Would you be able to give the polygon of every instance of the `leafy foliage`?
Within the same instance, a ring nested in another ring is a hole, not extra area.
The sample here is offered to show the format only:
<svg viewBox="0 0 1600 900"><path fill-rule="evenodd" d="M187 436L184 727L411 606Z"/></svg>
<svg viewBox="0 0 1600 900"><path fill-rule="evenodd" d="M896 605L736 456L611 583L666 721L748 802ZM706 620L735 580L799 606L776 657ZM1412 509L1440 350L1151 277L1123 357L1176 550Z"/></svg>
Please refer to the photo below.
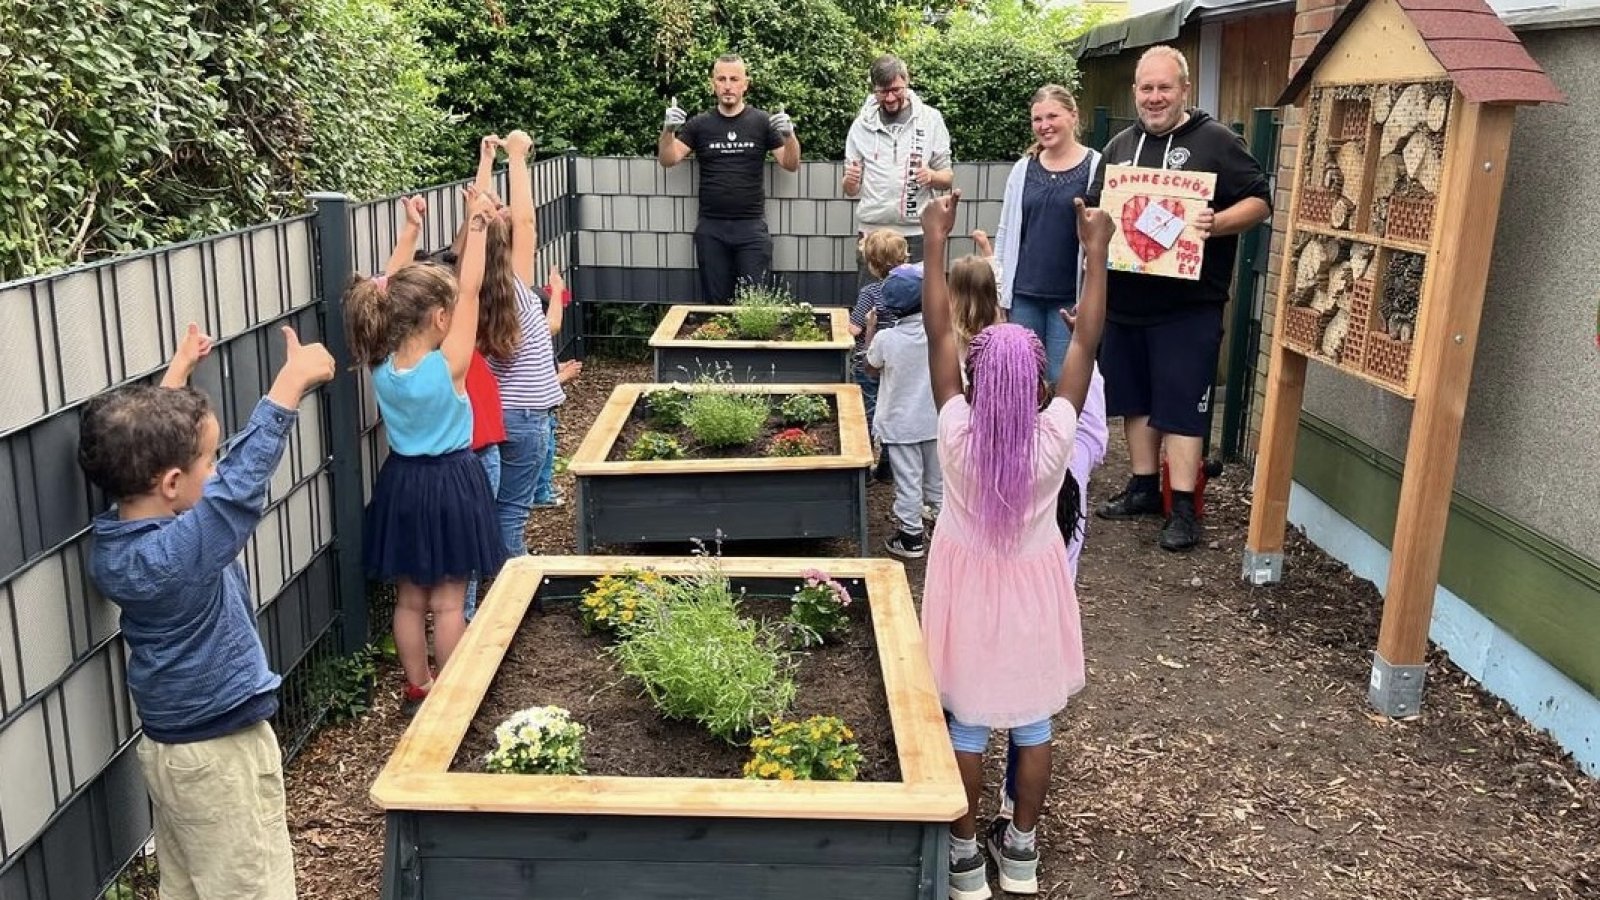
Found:
<svg viewBox="0 0 1600 900"><path fill-rule="evenodd" d="M670 387L647 392L643 398L647 413L652 422L664 427L677 427L682 425L691 399L690 393L675 387Z"/></svg>
<svg viewBox="0 0 1600 900"><path fill-rule="evenodd" d="M798 627L795 631L803 645L821 644L841 630L847 622L846 612L852 601L849 591L840 583L819 570L809 570L803 574L803 583L791 597L791 611L786 621Z"/></svg>
<svg viewBox="0 0 1600 900"><path fill-rule="evenodd" d="M789 396L780 403L778 409L779 414L785 423L797 425L810 425L830 418L833 410L825 397L814 394L794 394Z"/></svg>
<svg viewBox="0 0 1600 900"><path fill-rule="evenodd" d="M414 185L433 133L442 123L420 47L410 26L382 0L116 0L88 5L67 0L7 0L0 22L0 241L0 280L111 254L223 231L305 208L305 193L323 188L371 195Z"/></svg>
<svg viewBox="0 0 1600 900"><path fill-rule="evenodd" d="M751 741L752 756L742 770L746 778L760 780L815 780L854 781L858 774L861 757L853 732L836 716L812 716L802 721L774 721L770 727Z"/></svg>
<svg viewBox="0 0 1600 900"><path fill-rule="evenodd" d="M683 424L700 444L709 447L724 447L750 444L759 436L770 413L770 405L765 396L738 392L709 391L693 394L684 415Z"/></svg>
<svg viewBox="0 0 1600 900"><path fill-rule="evenodd" d="M609 649L625 673L638 679L664 716L698 722L718 737L731 741L785 712L794 699L793 662L776 633L740 616L738 599L725 575L715 569L686 577L669 579L648 594L643 615L620 629L623 640Z"/></svg>
<svg viewBox="0 0 1600 900"><path fill-rule="evenodd" d="M938 27L924 27L911 36L900 52L909 69L914 88L922 98L940 110L949 129L954 153L963 160L1004 160L1017 158L1032 141L1029 102L1036 89L1051 82L1075 89L1077 81L1071 44L1100 14L1086 12L1082 4L1041 10L1026 0L995 0L980 10L970 8L954 10Z"/></svg>
<svg viewBox="0 0 1600 900"><path fill-rule="evenodd" d="M645 431L627 451L626 458L633 461L681 459L685 452L681 443L673 436L661 432Z"/></svg>
<svg viewBox="0 0 1600 900"><path fill-rule="evenodd" d="M326 708L325 722L337 723L361 717L369 710L377 678L377 659L381 652L376 646L369 645L348 656L328 658L315 664L310 676L308 692L312 708Z"/></svg>
<svg viewBox="0 0 1600 900"><path fill-rule="evenodd" d="M591 155L654 155L663 109L673 96L690 113L713 104L709 78L715 56L735 47L748 62L751 85L747 102L766 109L779 104L795 119L807 154L838 159L849 122L865 96L868 42L834 0L744 0L737 4L697 0L441 0L404 0L425 31L443 80L443 102L462 116L441 145L438 176L467 174L479 134L523 126L546 152L575 147Z"/></svg>

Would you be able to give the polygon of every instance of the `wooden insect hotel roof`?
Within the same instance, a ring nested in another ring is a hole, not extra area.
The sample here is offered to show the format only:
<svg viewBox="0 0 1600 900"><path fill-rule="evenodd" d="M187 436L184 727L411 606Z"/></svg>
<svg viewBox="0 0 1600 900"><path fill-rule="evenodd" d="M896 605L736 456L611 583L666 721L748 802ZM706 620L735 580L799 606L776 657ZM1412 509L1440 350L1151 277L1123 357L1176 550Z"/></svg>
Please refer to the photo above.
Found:
<svg viewBox="0 0 1600 900"><path fill-rule="evenodd" d="M1467 102L1510 104L1566 103L1564 95L1484 0L1392 0L1403 12L1427 48ZM1292 78L1277 102L1281 105L1298 103L1319 65L1372 0L1351 0Z"/></svg>

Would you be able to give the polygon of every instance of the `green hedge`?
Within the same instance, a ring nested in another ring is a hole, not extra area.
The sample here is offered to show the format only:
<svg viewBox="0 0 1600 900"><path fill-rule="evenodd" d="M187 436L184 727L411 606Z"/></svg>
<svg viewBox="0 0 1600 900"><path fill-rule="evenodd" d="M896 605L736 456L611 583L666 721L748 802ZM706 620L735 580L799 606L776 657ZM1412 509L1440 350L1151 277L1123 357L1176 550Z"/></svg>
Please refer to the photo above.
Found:
<svg viewBox="0 0 1600 900"><path fill-rule="evenodd" d="M382 0L101 0L0 0L0 280L93 258L225 230L300 210L307 190L340 189L366 195L414 184L443 115L434 105L424 57L410 27Z"/></svg>

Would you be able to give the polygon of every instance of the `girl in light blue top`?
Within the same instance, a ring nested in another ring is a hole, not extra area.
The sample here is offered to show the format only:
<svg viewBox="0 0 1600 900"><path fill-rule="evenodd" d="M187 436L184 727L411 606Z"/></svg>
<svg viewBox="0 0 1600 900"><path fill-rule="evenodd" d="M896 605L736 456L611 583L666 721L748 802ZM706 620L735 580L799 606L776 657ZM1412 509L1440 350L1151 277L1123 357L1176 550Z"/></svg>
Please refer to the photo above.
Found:
<svg viewBox="0 0 1600 900"><path fill-rule="evenodd" d="M494 214L493 199L481 194L469 198L469 223L458 278L446 267L410 263L410 251L401 247L387 269L392 275L357 279L345 296L346 327L353 357L371 370L374 393L384 420L390 452L379 473L364 522L364 561L368 576L397 586L393 627L396 646L406 679L405 708L414 713L432 685L426 634L428 613L432 612L437 663L442 669L465 629L464 604L467 584L475 573L492 578L504 561L487 474L470 449L473 417L464 385L476 342L480 285L483 281L486 230Z"/></svg>

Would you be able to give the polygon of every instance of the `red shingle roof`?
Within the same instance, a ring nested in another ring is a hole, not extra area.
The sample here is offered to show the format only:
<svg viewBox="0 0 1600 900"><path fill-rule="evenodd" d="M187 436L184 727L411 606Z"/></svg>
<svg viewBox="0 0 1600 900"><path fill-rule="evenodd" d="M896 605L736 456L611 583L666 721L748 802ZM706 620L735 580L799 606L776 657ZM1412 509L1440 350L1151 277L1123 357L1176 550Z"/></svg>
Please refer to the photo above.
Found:
<svg viewBox="0 0 1600 900"><path fill-rule="evenodd" d="M1565 103L1563 94L1484 0L1396 0L1441 66L1468 102L1521 104L1550 102ZM1316 68L1370 0L1351 0L1303 63L1278 99L1279 105L1296 103L1308 86Z"/></svg>

